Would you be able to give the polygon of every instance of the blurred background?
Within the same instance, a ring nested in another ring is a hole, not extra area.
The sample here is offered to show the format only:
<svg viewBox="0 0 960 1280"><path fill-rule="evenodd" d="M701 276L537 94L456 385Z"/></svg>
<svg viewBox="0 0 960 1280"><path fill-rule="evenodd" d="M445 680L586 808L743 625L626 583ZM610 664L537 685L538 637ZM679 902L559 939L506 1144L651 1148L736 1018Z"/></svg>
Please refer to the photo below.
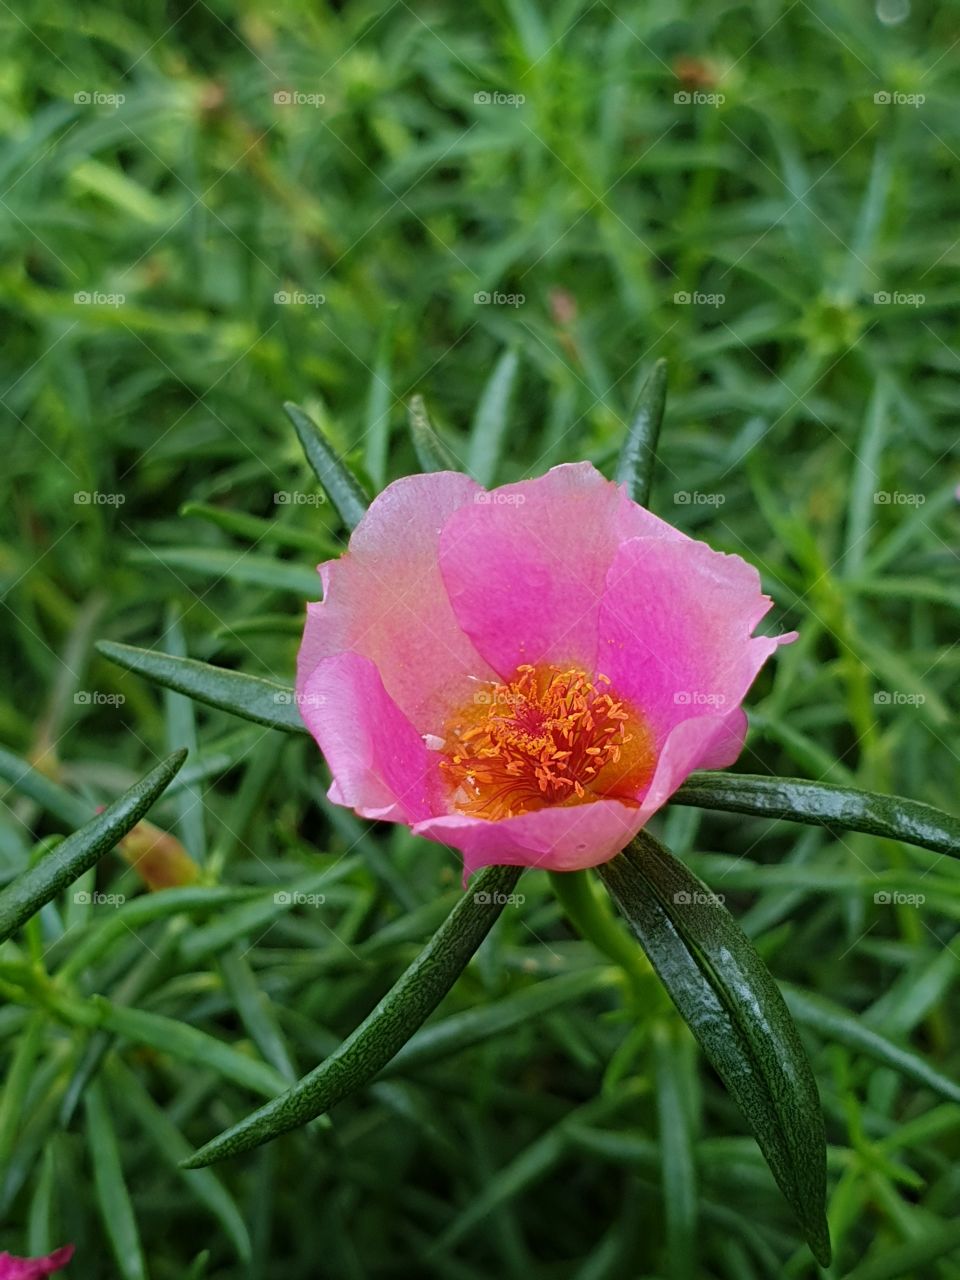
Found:
<svg viewBox="0 0 960 1280"><path fill-rule="evenodd" d="M103 3L82 12L55 0L0 11L0 237L2 476L0 735L12 755L93 811L175 744L193 747L191 771L155 812L223 897L178 913L160 906L117 857L95 883L127 901L47 907L28 958L44 978L30 990L0 967L0 1048L8 1078L0 1105L0 1247L36 1252L75 1239L78 1277L450 1277L810 1276L816 1272L742 1122L662 1001L637 1023L623 1018L617 980L565 926L544 879L533 873L440 1014L493 1010L555 979L551 1005L496 1035L494 1014L471 1049L414 1063L337 1110L332 1127L297 1134L211 1174L178 1174L176 1158L255 1106L240 1059L264 1065L263 1093L306 1071L361 1020L456 899L459 869L450 852L328 808L322 763L312 746L193 706L97 658L91 643L105 636L290 681L314 564L342 549L345 532L311 476L281 406L294 399L316 416L370 493L418 466L405 422L417 392L454 456L485 483L512 481L582 457L610 471L639 388L657 357L670 360L670 394L651 506L669 521L757 564L776 603L770 627L801 632L753 692L751 738L739 767L889 790L957 809L957 315L960 7L885 0L862 4L500 0L487 4ZM657 828L729 901L778 977L830 997L878 1033L958 1074L955 1027L960 885L948 861L861 836L674 809ZM939 1248L908 1274L955 1277L958 1102L808 1029L828 1121L836 1274L879 1280L888 1248L936 1237ZM0 819L0 872L12 877L39 838L66 830L65 813L10 764ZM126 1034L91 1050L94 998L110 1001ZM294 888L325 903L274 900Z"/></svg>

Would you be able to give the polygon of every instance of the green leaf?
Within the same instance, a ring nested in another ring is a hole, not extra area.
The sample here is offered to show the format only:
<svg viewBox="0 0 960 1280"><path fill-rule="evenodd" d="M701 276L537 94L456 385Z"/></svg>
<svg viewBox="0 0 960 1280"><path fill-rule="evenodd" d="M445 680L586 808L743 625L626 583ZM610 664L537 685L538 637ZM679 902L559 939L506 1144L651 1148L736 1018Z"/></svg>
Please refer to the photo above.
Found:
<svg viewBox="0 0 960 1280"><path fill-rule="evenodd" d="M38 862L20 875L0 893L0 941L4 940L43 906L95 864L107 852L139 821L163 791L181 766L187 754L184 749L172 754L91 821L61 842Z"/></svg>
<svg viewBox="0 0 960 1280"><path fill-rule="evenodd" d="M481 484L487 487L493 483L501 455L509 418L510 403L519 367L519 356L515 349L509 349L502 354L485 385L478 404L472 427L467 465L468 472Z"/></svg>
<svg viewBox="0 0 960 1280"><path fill-rule="evenodd" d="M784 984L783 995L789 1009L797 1023L817 1033L829 1043L840 1043L877 1061L923 1087L929 1088L952 1102L960 1103L960 1086L928 1063L924 1058L872 1029L858 1016L853 1015L840 1006L819 995Z"/></svg>
<svg viewBox="0 0 960 1280"><path fill-rule="evenodd" d="M596 992L606 990L618 980L617 969L591 967L539 981L524 989L491 1003L462 1011L421 1029L404 1046L381 1073L381 1077L405 1075L483 1042L518 1026L526 1025L549 1012Z"/></svg>
<svg viewBox="0 0 960 1280"><path fill-rule="evenodd" d="M390 415L393 403L391 355L393 327L392 316L388 317L381 331L375 364L372 369L367 397L365 420L365 460L366 470L377 488L382 488L386 481L390 428Z"/></svg>
<svg viewBox="0 0 960 1280"><path fill-rule="evenodd" d="M691 1099L684 1087L689 1075L688 1055L683 1052L685 1046L675 1033L677 1028L661 1021L654 1028L653 1040L656 1093L663 1183L663 1200L667 1231L669 1274L673 1280L693 1280L697 1273L698 1205L697 1179ZM684 1033L688 1047L690 1038Z"/></svg>
<svg viewBox="0 0 960 1280"><path fill-rule="evenodd" d="M251 1149L318 1116L374 1078L395 1055L443 999L489 931L502 909L502 899L512 892L522 869L515 867L488 867L476 877L472 886L403 975L356 1030L328 1058L291 1089L207 1143L183 1165L193 1169Z"/></svg>
<svg viewBox="0 0 960 1280"><path fill-rule="evenodd" d="M44 810L72 828L83 824L91 814L89 808L69 792L38 771L27 761L0 747L0 778L20 793L28 797Z"/></svg>
<svg viewBox="0 0 960 1280"><path fill-rule="evenodd" d="M639 939L675 1004L744 1114L777 1181L795 1213L816 1259L828 1266L831 1252L825 1214L826 1152L823 1121L816 1084L797 1031L776 984L746 936L713 893L676 858L644 831L624 852L597 870Z"/></svg>
<svg viewBox="0 0 960 1280"><path fill-rule="evenodd" d="M672 803L790 820L807 824L844 828L897 840L953 856L960 856L960 820L922 802L797 778L773 778L760 775L698 772L690 775L686 783L671 798Z"/></svg>
<svg viewBox="0 0 960 1280"><path fill-rule="evenodd" d="M87 1088L84 1099L89 1147L96 1192L105 1229L123 1280L146 1280L147 1275L135 1217L123 1174L112 1116L99 1083L93 1083Z"/></svg>
<svg viewBox="0 0 960 1280"><path fill-rule="evenodd" d="M127 556L131 564L153 568L160 564L179 577L180 573L195 574L218 581L224 579L261 587L274 591L284 590L301 597L316 599L322 594L320 580L316 570L308 566L235 549L209 548L158 547L133 550Z"/></svg>
<svg viewBox="0 0 960 1280"><path fill-rule="evenodd" d="M291 402L286 402L284 409L294 426L307 459L347 528L353 530L361 520L368 506L368 499L356 478L343 461L333 449L318 427L302 408Z"/></svg>
<svg viewBox="0 0 960 1280"><path fill-rule="evenodd" d="M880 488L881 457L887 433L890 392L889 382L881 376L876 383L868 406L863 430L854 458L854 466L851 478L845 544L842 560L842 572L845 577L853 576L861 570L868 549L867 538L876 521L877 508L874 496Z"/></svg>
<svg viewBox="0 0 960 1280"><path fill-rule="evenodd" d="M905 1277L929 1275L932 1264L960 1249L960 1223L952 1222L942 1226L934 1226L929 1222L920 1236L898 1245L881 1242L868 1258L846 1274L845 1280L901 1280Z"/></svg>
<svg viewBox="0 0 960 1280"><path fill-rule="evenodd" d="M667 361L659 358L643 385L619 457L615 479L625 485L630 496L634 501L644 506L648 504L656 458L657 445L666 402L667 386Z"/></svg>
<svg viewBox="0 0 960 1280"><path fill-rule="evenodd" d="M411 437L420 467L425 472L450 470L461 472L464 468L449 447L437 434L431 425L423 397L415 394L409 402L408 412Z"/></svg>
<svg viewBox="0 0 960 1280"><path fill-rule="evenodd" d="M118 1097L169 1165L177 1170L179 1161L190 1153L190 1144L163 1109L156 1104L143 1087L136 1075L118 1059L111 1064L111 1075ZM178 1170L185 1183L196 1197L219 1222L241 1261L249 1262L252 1250L248 1229L237 1205L213 1173L207 1170L186 1171Z"/></svg>
<svg viewBox="0 0 960 1280"><path fill-rule="evenodd" d="M251 1091L270 1097L286 1086L283 1076L265 1063L178 1019L113 1003L102 996L95 996L81 1004L62 997L57 1004L58 1010L70 1021L96 1026L139 1044L145 1044L159 1051L217 1072L223 1078Z"/></svg>
<svg viewBox="0 0 960 1280"><path fill-rule="evenodd" d="M291 732L307 733L298 711L295 692L289 687L263 678L212 666L200 661L111 641L99 641L96 648L106 658L131 671L207 704L269 727Z"/></svg>

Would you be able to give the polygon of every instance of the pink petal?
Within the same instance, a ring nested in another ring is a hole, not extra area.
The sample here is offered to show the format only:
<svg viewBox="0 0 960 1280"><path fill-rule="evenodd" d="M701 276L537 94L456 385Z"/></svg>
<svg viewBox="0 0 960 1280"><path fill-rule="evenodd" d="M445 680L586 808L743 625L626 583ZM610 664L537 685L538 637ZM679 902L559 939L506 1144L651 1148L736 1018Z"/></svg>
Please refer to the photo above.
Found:
<svg viewBox="0 0 960 1280"><path fill-rule="evenodd" d="M462 506L447 520L439 540L442 575L457 619L477 649L503 679L509 678L522 663L572 663L590 671L596 657L597 621L606 578L622 539L641 536L686 545L691 540L628 499L622 488L604 478L590 463L558 465L543 476L496 489Z"/></svg>
<svg viewBox="0 0 960 1280"><path fill-rule="evenodd" d="M436 784L436 764L417 731L387 692L374 662L356 654L346 653L322 660L300 686L298 697L302 718L324 754L335 779L328 794L333 802L351 807L367 818L414 823L435 811L428 798Z"/></svg>
<svg viewBox="0 0 960 1280"><path fill-rule="evenodd" d="M473 480L459 473L443 472L408 477L394 482L376 498L351 537L347 554L320 567L324 588L324 602L308 605L306 629L298 658L297 692L323 659L351 650L375 662L387 692L421 733L438 731L452 708L469 698L473 679L489 680L494 675L457 624L440 573L437 556L439 532L452 513L466 504L471 509L474 495L482 492Z"/></svg>
<svg viewBox="0 0 960 1280"><path fill-rule="evenodd" d="M74 1253L74 1245L68 1244L43 1257L35 1258L18 1258L6 1252L0 1253L0 1280L41 1280L64 1267L68 1264Z"/></svg>
<svg viewBox="0 0 960 1280"><path fill-rule="evenodd" d="M598 670L609 677L615 691L646 716L662 752L671 731L686 720L703 720L705 759L730 761L730 729L725 748L716 736L716 722L736 712L765 659L790 636L752 638L753 629L773 603L761 592L759 573L739 557L717 553L701 542L635 538L622 544L609 574L599 621ZM689 768L701 767L698 759Z"/></svg>
<svg viewBox="0 0 960 1280"><path fill-rule="evenodd" d="M486 865L517 865L557 871L568 871L597 865L612 858L626 846L643 824L643 810L614 800L605 799L573 806L547 808L494 822L459 814L450 814L421 821L413 827L414 833L458 849L463 853L465 876Z"/></svg>

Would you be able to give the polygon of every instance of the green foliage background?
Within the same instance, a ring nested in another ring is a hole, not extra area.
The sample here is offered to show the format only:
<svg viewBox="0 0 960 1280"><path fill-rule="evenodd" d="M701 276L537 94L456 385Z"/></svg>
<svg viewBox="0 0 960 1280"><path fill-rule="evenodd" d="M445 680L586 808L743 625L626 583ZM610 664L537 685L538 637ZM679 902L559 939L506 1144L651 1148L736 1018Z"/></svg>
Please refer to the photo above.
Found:
<svg viewBox="0 0 960 1280"><path fill-rule="evenodd" d="M543 876L532 874L438 1017L475 1009L485 1030L475 1048L415 1062L336 1110L331 1121L211 1173L177 1173L175 1160L320 1059L374 1004L456 898L459 870L451 853L329 808L317 751L159 692L94 656L91 641L106 635L289 681L313 565L344 545L279 406L292 398L315 413L371 491L417 466L405 426L407 400L419 392L455 456L505 482L581 457L610 469L640 383L657 356L671 359L671 389L652 507L685 529L757 563L777 604L771 625L801 632L754 690L746 768L890 790L956 810L957 242L957 5L778 3L451 3L101 4L83 11L55 1L0 11L3 495L0 728L5 742L93 812L175 745L192 747L192 764L154 813L206 868L191 902L149 895L117 857L79 887L127 896L125 905L52 904L1 956L0 1246L33 1253L76 1239L80 1277L451 1277L811 1276L817 1271L738 1116L662 999L635 1020L623 1017L620 980L565 924ZM675 808L656 827L736 911L777 977L825 996L957 1078L958 871L952 862L877 839ZM958 1102L808 1030L828 1124L835 1275L955 1277ZM0 870L12 878L38 838L71 829L65 805L38 804L17 769L0 813ZM497 1012L554 976L554 1005L494 1035ZM104 1016L111 1036L96 1070L91 1055ZM490 390L513 381L506 412ZM321 907L282 898L322 893Z"/></svg>

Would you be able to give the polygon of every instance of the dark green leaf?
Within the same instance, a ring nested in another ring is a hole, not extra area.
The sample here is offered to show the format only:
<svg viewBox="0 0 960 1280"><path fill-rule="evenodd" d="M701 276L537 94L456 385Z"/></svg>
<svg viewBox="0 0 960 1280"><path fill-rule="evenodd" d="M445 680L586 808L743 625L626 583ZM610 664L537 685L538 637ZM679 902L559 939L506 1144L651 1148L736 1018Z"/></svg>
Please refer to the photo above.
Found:
<svg viewBox="0 0 960 1280"><path fill-rule="evenodd" d="M374 1078L410 1038L448 992L500 914L503 898L512 892L522 869L514 867L487 867L476 879L421 953L358 1028L328 1058L291 1089L206 1144L184 1164L193 1169L251 1149L318 1116Z"/></svg>
<svg viewBox="0 0 960 1280"><path fill-rule="evenodd" d="M266 726L290 732L307 733L299 714L293 689L265 679L221 668L196 660L110 641L101 641L96 645L100 653L118 665L202 702Z"/></svg>
<svg viewBox="0 0 960 1280"><path fill-rule="evenodd" d="M295 428L307 459L347 528L353 530L365 514L368 500L357 479L327 441L320 429L300 407L288 401L283 407Z"/></svg>
<svg viewBox="0 0 960 1280"><path fill-rule="evenodd" d="M922 802L797 778L775 778L758 775L694 772L672 798L673 803L789 820L810 824L850 829L902 841L942 853L960 857L960 820Z"/></svg>
<svg viewBox="0 0 960 1280"><path fill-rule="evenodd" d="M187 753L181 750L171 754L141 780L83 827L64 840L0 892L0 940L6 939L25 921L90 868L140 820L163 791L183 763Z"/></svg>
<svg viewBox="0 0 960 1280"><path fill-rule="evenodd" d="M648 504L656 458L658 439L665 407L667 388L667 361L659 358L643 385L619 457L615 479L625 485L631 498L644 507Z"/></svg>
<svg viewBox="0 0 960 1280"><path fill-rule="evenodd" d="M830 1262L830 1246L825 1214L826 1152L823 1121L816 1084L798 1034L778 988L746 936L716 896L679 861L644 831L624 852L597 870L627 918L677 1007L748 1120L781 1189L797 1215L814 1255L824 1266Z"/></svg>
<svg viewBox="0 0 960 1280"><path fill-rule="evenodd" d="M409 424L412 441L422 471L431 472L448 470L461 471L465 469L448 446L437 434L431 425L423 397L415 394L409 402Z"/></svg>

